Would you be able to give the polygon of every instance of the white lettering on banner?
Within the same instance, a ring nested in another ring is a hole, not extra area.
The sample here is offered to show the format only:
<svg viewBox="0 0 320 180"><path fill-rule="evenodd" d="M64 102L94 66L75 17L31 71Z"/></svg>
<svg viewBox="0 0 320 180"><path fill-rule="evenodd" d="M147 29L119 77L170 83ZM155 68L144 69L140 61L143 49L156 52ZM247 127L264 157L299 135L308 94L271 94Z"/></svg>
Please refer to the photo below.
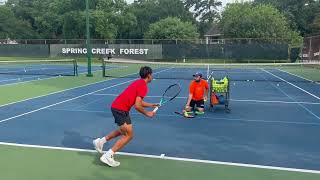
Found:
<svg viewBox="0 0 320 180"><path fill-rule="evenodd" d="M115 49L111 49L101 48L92 48L92 54L103 54L103 55L111 53L112 54L116 54L115 51Z"/></svg>
<svg viewBox="0 0 320 180"><path fill-rule="evenodd" d="M314 56L320 56L320 52L316 52L315 54L314 52Z"/></svg>
<svg viewBox="0 0 320 180"><path fill-rule="evenodd" d="M62 53L65 54L70 54L68 53L73 54L86 54L87 53L87 49L85 48L62 48Z"/></svg>
<svg viewBox="0 0 320 180"><path fill-rule="evenodd" d="M149 49L119 49L118 53L121 55L147 55ZM62 54L87 54L87 48L62 48L61 50ZM116 55L116 49L100 48L92 48L91 50L92 54L100 54L107 55L109 54Z"/></svg>
<svg viewBox="0 0 320 180"><path fill-rule="evenodd" d="M120 54L131 55L140 55L138 54L142 55L145 54L145 56L148 52L148 49L120 49Z"/></svg>

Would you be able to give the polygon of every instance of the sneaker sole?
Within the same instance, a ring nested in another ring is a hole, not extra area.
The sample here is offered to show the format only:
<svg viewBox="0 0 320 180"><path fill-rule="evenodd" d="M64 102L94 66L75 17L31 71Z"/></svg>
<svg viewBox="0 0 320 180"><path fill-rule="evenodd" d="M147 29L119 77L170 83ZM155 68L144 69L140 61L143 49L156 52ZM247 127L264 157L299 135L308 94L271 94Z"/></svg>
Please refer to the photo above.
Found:
<svg viewBox="0 0 320 180"><path fill-rule="evenodd" d="M114 166L110 165L108 161L106 159L105 161L105 157L104 159L102 155L100 158L100 161L104 163L105 164L106 164L110 167L116 167L120 166L120 162L119 165Z"/></svg>

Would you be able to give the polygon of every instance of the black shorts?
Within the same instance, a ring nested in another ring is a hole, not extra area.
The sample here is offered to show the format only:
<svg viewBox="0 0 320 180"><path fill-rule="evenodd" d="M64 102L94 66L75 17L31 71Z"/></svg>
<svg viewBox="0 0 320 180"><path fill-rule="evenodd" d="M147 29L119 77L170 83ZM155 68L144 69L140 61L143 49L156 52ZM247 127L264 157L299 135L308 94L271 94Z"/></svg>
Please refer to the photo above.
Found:
<svg viewBox="0 0 320 180"><path fill-rule="evenodd" d="M111 108L111 111L114 117L115 121L115 122L118 126L122 126L124 123L129 124L131 124L131 119L129 115L129 112L119 110Z"/></svg>
<svg viewBox="0 0 320 180"><path fill-rule="evenodd" d="M203 98L202 100L194 101L196 100L191 100L190 105L190 107L194 109L196 105L197 108L204 108L205 107Z"/></svg>

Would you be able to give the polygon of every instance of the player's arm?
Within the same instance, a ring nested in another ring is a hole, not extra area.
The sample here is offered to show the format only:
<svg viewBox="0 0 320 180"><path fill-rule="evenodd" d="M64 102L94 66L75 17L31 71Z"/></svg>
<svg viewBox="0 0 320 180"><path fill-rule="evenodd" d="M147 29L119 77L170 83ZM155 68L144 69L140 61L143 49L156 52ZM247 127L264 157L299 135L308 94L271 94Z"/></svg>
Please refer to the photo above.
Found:
<svg viewBox="0 0 320 180"><path fill-rule="evenodd" d="M155 112L152 112L146 111L143 105L144 104L143 99L139 96L136 97L135 105L135 109L142 114L148 117L153 117L155 114Z"/></svg>
<svg viewBox="0 0 320 180"><path fill-rule="evenodd" d="M204 100L207 101L208 97L209 90L209 86L207 82L206 81L205 90Z"/></svg>
<svg viewBox="0 0 320 180"><path fill-rule="evenodd" d="M194 87L192 83L191 83L189 87L189 93L186 105L186 107L189 107L190 105L191 99L192 101L194 91Z"/></svg>
<svg viewBox="0 0 320 180"><path fill-rule="evenodd" d="M189 107L190 105L191 99L192 101L193 94L190 93L188 97L187 104L186 102L186 107Z"/></svg>
<svg viewBox="0 0 320 180"><path fill-rule="evenodd" d="M142 100L142 105L144 108L149 107L153 107L154 108L160 106L158 104L150 103L148 103Z"/></svg>

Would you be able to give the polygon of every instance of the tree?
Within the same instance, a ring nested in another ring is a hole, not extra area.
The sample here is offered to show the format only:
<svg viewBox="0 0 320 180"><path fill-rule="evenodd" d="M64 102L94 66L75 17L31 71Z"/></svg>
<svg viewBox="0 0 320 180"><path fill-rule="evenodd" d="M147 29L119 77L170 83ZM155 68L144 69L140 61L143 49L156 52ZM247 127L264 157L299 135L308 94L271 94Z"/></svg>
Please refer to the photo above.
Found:
<svg viewBox="0 0 320 180"><path fill-rule="evenodd" d="M14 4L14 6L10 7L13 11L16 17L26 22L29 22L34 30L40 34L41 38L85 38L85 0L63 0L65 1L57 0L9 0L7 4ZM91 30L92 38L112 38L122 37L128 30L129 26L136 26L136 20L133 14L127 11L128 6L124 0L89 0L90 4Z"/></svg>
<svg viewBox="0 0 320 180"><path fill-rule="evenodd" d="M190 9L193 13L194 19L196 19L200 32L202 35L206 33L212 26L215 22L217 22L220 17L220 14L218 9L221 5L222 7L222 2L219 0L183 0L186 9Z"/></svg>
<svg viewBox="0 0 320 180"><path fill-rule="evenodd" d="M159 21L155 23L151 24L149 30L146 32L144 37L147 39L195 39L199 37L199 34L195 25L194 25L190 22L182 22L179 18L173 17L169 17L167 18Z"/></svg>
<svg viewBox="0 0 320 180"><path fill-rule="evenodd" d="M5 6L0 6L0 39L11 38L19 39L28 38L34 38L38 37L36 33L32 30L31 26L28 22L20 20L14 16L14 14L11 9Z"/></svg>
<svg viewBox="0 0 320 180"><path fill-rule="evenodd" d="M312 24L314 21L316 17L316 15L320 13L320 1L318 0L280 0L282 1L276 0L255 0L254 2L257 4L269 4L275 7L282 13L283 13L288 20L291 28L296 29L300 31L302 35L306 35L312 33Z"/></svg>
<svg viewBox="0 0 320 180"><path fill-rule="evenodd" d="M184 0L185 7L188 9L192 9L195 18L200 20L200 22L202 22L213 23L219 17L218 6L219 8L222 4L223 3L219 0Z"/></svg>
<svg viewBox="0 0 320 180"><path fill-rule="evenodd" d="M149 25L167 17L176 17L184 21L194 21L193 16L192 18L192 13L184 7L184 5L181 0L137 0L132 4L130 6L129 11L135 16L137 21L137 25L132 27L128 37L130 38L137 39L143 38L143 37L145 33L148 29Z"/></svg>
<svg viewBox="0 0 320 180"><path fill-rule="evenodd" d="M270 5L259 5L255 6L249 3L245 3L241 4L233 4L226 7L225 11L223 11L222 16L220 23L220 26L226 38L266 38L264 39L275 38L288 39L297 41L301 41L301 38L296 31L291 30L284 16L277 9Z"/></svg>
<svg viewBox="0 0 320 180"><path fill-rule="evenodd" d="M311 30L312 34L317 35L319 35L320 33L320 14L318 14L315 18L312 24L311 25Z"/></svg>

